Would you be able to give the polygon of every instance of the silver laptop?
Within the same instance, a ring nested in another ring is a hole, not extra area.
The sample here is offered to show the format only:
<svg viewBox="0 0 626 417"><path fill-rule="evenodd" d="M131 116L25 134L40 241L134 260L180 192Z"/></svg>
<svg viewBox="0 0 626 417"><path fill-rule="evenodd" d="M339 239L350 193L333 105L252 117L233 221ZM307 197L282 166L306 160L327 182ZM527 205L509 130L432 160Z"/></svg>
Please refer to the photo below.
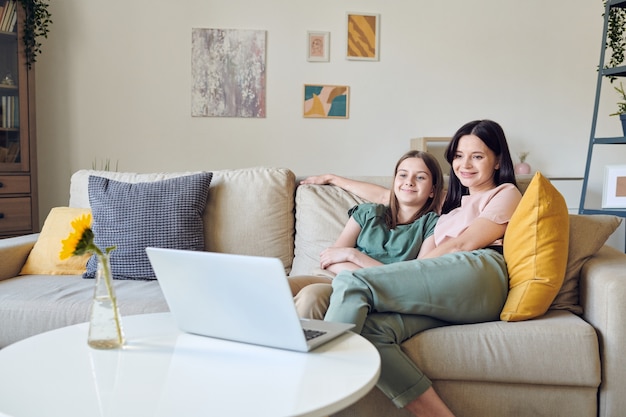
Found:
<svg viewBox="0 0 626 417"><path fill-rule="evenodd" d="M314 320L300 319L297 314L282 262L276 258L227 254L209 252L166 249L148 247L146 251L171 312L181 330L188 333L247 343L304 352L311 350L351 329L355 325Z"/></svg>

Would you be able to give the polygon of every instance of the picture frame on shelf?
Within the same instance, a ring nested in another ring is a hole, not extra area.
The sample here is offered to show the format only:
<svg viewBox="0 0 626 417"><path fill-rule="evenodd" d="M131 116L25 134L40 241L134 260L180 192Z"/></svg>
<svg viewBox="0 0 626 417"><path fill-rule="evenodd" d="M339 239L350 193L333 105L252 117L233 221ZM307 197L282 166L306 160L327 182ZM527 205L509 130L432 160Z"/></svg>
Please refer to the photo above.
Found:
<svg viewBox="0 0 626 417"><path fill-rule="evenodd" d="M380 14L348 12L346 15L347 29L346 59L350 60L373 61L379 61L380 51Z"/></svg>
<svg viewBox="0 0 626 417"><path fill-rule="evenodd" d="M316 31L307 31L307 61L312 62L330 62L330 32Z"/></svg>
<svg viewBox="0 0 626 417"><path fill-rule="evenodd" d="M446 149L452 138L450 137L418 137L410 139L410 149L428 152L433 155L442 168L442 172L448 176L450 168L445 156Z"/></svg>
<svg viewBox="0 0 626 417"><path fill-rule="evenodd" d="M605 172L602 203L602 208L626 208L626 165L609 165L605 167Z"/></svg>
<svg viewBox="0 0 626 417"><path fill-rule="evenodd" d="M350 87L343 85L305 84L304 87L303 112L303 118L348 119L349 115Z"/></svg>

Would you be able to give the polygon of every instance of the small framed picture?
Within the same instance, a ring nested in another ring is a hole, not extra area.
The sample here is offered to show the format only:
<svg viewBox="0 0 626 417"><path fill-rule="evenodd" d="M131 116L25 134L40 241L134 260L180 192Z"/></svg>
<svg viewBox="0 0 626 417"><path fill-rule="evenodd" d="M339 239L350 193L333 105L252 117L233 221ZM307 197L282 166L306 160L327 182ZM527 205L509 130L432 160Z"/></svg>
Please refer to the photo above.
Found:
<svg viewBox="0 0 626 417"><path fill-rule="evenodd" d="M379 61L380 46L379 42L380 36L380 14L357 13L347 12L347 59L352 60Z"/></svg>
<svg viewBox="0 0 626 417"><path fill-rule="evenodd" d="M605 167L605 174L603 191L602 208L626 208L626 165L610 165Z"/></svg>
<svg viewBox="0 0 626 417"><path fill-rule="evenodd" d="M349 116L349 98L350 88L347 86L339 85L307 84L304 87L303 117L308 118L324 118L347 119Z"/></svg>
<svg viewBox="0 0 626 417"><path fill-rule="evenodd" d="M307 34L307 45L308 43L307 52L307 60L311 62L329 62L330 43L329 45L330 32L308 31Z"/></svg>

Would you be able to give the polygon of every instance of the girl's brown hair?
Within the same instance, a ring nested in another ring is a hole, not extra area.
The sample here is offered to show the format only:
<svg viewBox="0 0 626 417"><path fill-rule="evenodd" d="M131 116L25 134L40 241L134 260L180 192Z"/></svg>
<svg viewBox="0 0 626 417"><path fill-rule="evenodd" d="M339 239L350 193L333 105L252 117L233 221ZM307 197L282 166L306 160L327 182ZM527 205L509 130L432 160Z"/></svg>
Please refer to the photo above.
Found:
<svg viewBox="0 0 626 417"><path fill-rule="evenodd" d="M405 160L409 158L418 158L423 160L430 173L433 185L433 196L428 198L425 205L413 216L409 223L412 223L425 214L432 211L438 213L443 190L443 176L441 168L434 156L426 152L416 150L412 150L404 154L398 161L394 170L394 182L400 164ZM392 191L390 194L389 208L386 213L385 220L386 225L391 229L397 227L397 217L399 204L394 192L392 182Z"/></svg>

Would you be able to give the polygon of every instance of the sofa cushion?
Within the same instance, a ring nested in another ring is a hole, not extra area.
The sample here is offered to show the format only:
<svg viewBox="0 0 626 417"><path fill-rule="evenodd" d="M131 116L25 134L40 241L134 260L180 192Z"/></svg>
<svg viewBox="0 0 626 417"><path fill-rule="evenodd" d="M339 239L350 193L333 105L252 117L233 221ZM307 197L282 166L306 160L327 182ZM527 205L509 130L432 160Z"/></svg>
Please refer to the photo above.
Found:
<svg viewBox="0 0 626 417"><path fill-rule="evenodd" d="M205 226L205 240L206 250L225 253L275 257L281 259L287 274L291 270L293 257L294 227L294 208L295 174L288 169L256 167L256 168L214 171L212 182L204 218Z"/></svg>
<svg viewBox="0 0 626 417"><path fill-rule="evenodd" d="M62 261L59 256L62 248L62 240L67 238L72 230L71 222L78 217L90 213L90 209L81 208L59 207L52 208L45 221L38 238L25 263L21 270L20 275L40 274L43 275L72 275L81 274L85 271L87 262L90 256L88 253L82 256L73 256Z"/></svg>
<svg viewBox="0 0 626 417"><path fill-rule="evenodd" d="M93 298L94 284L92 280L81 279L81 275L27 275L8 279L1 282L2 288L0 292L0 322L2 326L0 333L0 348L17 341L37 334L58 328L89 321L89 314ZM168 306L157 281L143 281L117 280L114 285L118 304L122 317L130 315L163 312L168 311ZM87 337L85 332L85 343Z"/></svg>
<svg viewBox="0 0 626 417"><path fill-rule="evenodd" d="M294 203L295 177L292 171L282 168L253 167L253 168L214 171L206 207L203 215L205 250L227 253L277 257L283 262L286 272L290 272L293 256L294 228ZM158 181L193 174L198 172L177 172L142 174L138 173L84 170L79 170L72 175L70 187L70 207L89 207L88 190L88 177L94 175L130 183Z"/></svg>
<svg viewBox="0 0 626 417"><path fill-rule="evenodd" d="M504 238L504 254L509 275L509 293L500 317L507 321L517 321L535 318L545 313L553 302L563 282L566 269L569 237L569 217L566 203L563 197L550 182L538 172L533 179L525 192L508 225Z"/></svg>
<svg viewBox="0 0 626 417"><path fill-rule="evenodd" d="M595 329L578 316L566 311L550 311L541 317L533 320L514 322L499 321L475 324L450 326L428 330L420 333L402 344L403 349L429 378L439 380L482 381L496 383L599 387L601 375L598 339Z"/></svg>
<svg viewBox="0 0 626 417"><path fill-rule="evenodd" d="M157 279L144 249L149 246L189 250L204 250L204 238L202 217L206 204L212 174L208 172L159 181L143 183L133 183L121 182L98 176L90 176L88 188L93 220L91 228L94 234L94 243L103 250L108 247L117 246L110 256L113 279ZM98 261L95 255L89 259L84 277L89 278L95 277Z"/></svg>
<svg viewBox="0 0 626 417"><path fill-rule="evenodd" d="M569 214L569 220L570 228L567 267L563 284L550 308L567 310L577 314L582 314L583 310L579 303L579 279L581 268L588 259L597 253L620 224L623 219L610 215L577 215Z"/></svg>

